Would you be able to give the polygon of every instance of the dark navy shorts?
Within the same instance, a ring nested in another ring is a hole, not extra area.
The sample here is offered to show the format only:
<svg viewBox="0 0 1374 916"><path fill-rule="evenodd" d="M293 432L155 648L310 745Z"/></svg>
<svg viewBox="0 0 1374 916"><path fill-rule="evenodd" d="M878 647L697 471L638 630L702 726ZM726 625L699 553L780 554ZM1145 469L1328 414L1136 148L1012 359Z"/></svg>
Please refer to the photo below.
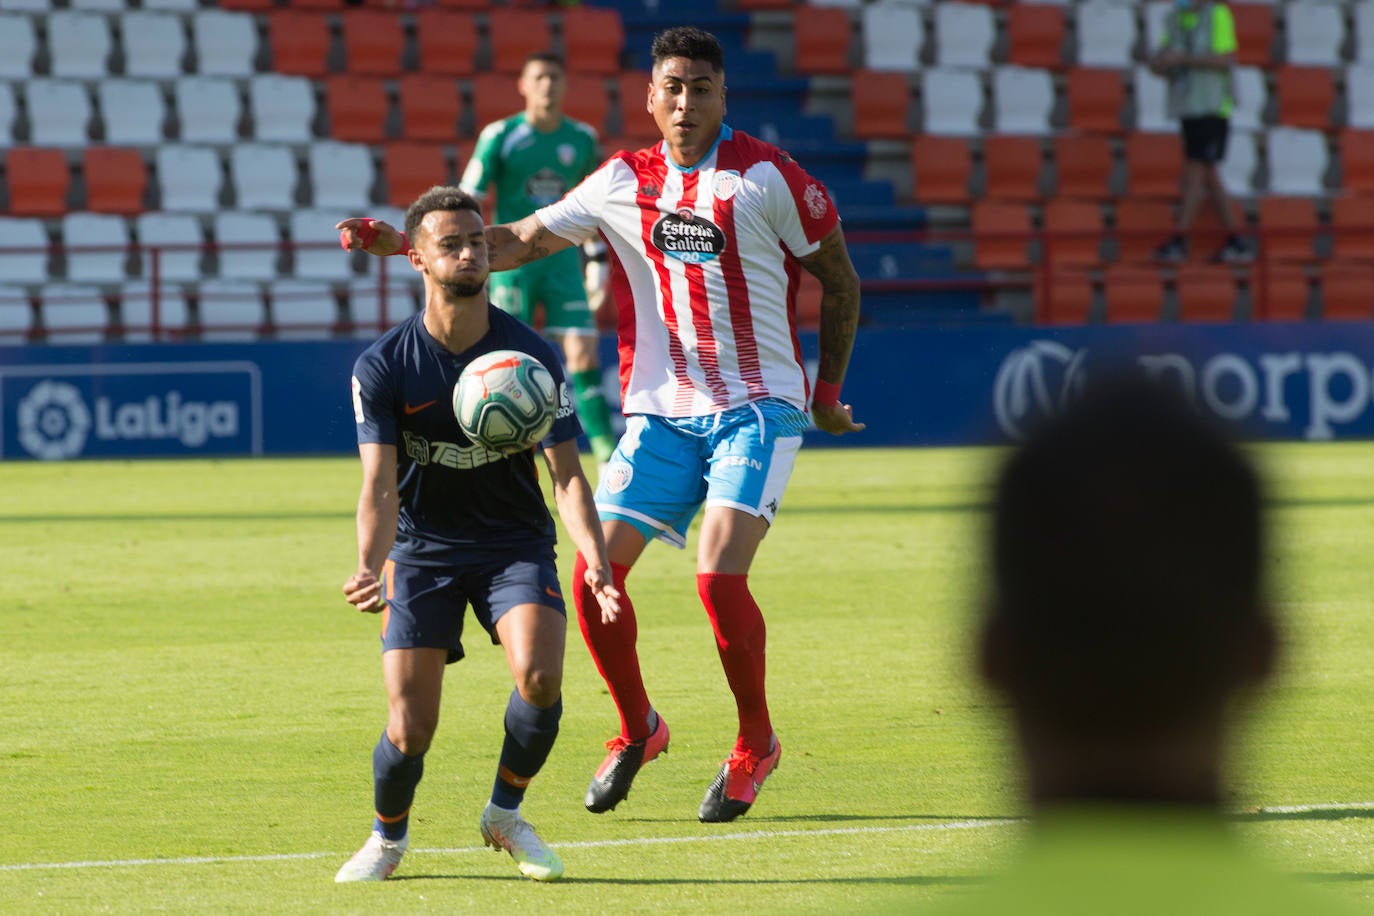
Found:
<svg viewBox="0 0 1374 916"><path fill-rule="evenodd" d="M541 555L522 552L520 559L500 559L456 566L419 566L387 559L383 571L383 586L387 607L383 612L382 651L399 648L446 648L449 664L464 657L461 639L466 609L471 606L475 618L495 645L499 643L494 625L509 610L524 603L550 607L566 617L566 607L561 591L553 550Z"/></svg>
<svg viewBox="0 0 1374 916"><path fill-rule="evenodd" d="M1186 160L1216 164L1225 158L1229 135L1229 120L1219 116L1185 117L1179 122Z"/></svg>

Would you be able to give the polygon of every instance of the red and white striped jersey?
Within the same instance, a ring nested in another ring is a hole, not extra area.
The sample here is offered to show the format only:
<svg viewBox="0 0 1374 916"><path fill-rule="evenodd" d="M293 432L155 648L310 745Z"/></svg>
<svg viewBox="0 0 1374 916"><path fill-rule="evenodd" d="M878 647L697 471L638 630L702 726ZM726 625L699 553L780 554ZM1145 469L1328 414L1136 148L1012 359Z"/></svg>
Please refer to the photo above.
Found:
<svg viewBox="0 0 1374 916"><path fill-rule="evenodd" d="M809 393L796 331L796 294L801 268L796 259L811 254L839 220L825 188L780 149L723 125L716 147L695 167L683 170L667 157L662 143L636 152L618 152L558 202L536 212L549 231L579 244L599 231L613 254L612 283L617 306L621 392L624 413L684 417L716 413L767 397L781 398L805 410Z"/></svg>

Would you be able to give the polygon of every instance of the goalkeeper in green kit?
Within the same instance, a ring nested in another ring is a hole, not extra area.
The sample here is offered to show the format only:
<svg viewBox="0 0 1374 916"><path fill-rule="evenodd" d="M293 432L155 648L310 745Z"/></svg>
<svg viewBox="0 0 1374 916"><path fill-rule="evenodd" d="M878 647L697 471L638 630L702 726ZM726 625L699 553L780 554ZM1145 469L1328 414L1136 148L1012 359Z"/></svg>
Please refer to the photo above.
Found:
<svg viewBox="0 0 1374 916"><path fill-rule="evenodd" d="M564 116L561 105L568 85L560 56L545 52L531 55L524 63L518 85L525 102L524 111L484 126L459 186L480 198L495 189L494 222L513 223L558 200L601 164L595 128ZM573 248L511 270L491 273L488 293L494 305L537 328L535 309L542 304L546 315L541 331L561 339L580 419L598 465L606 463L616 446L607 403L602 392L595 317L589 298L598 302L604 294L607 255L603 244L588 253L587 280L584 286L582 253Z"/></svg>

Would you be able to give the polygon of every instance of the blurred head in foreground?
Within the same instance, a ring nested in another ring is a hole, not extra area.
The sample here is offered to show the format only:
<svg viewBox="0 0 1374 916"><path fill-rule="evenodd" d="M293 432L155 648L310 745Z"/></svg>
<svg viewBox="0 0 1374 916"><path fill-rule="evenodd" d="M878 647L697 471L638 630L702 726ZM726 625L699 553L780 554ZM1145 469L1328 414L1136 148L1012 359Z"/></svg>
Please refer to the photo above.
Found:
<svg viewBox="0 0 1374 916"><path fill-rule="evenodd" d="M993 593L981 635L980 662L984 677L1009 701L1033 805L1075 800L1117 802L1152 801L1217 805L1221 794L1221 769L1228 716L1237 695L1262 682L1273 669L1277 634L1262 597L1263 534L1260 483L1252 466L1233 441L1173 392L1134 374L1096 383L1060 416L1046 421L1010 454L997 479L991 535Z"/></svg>

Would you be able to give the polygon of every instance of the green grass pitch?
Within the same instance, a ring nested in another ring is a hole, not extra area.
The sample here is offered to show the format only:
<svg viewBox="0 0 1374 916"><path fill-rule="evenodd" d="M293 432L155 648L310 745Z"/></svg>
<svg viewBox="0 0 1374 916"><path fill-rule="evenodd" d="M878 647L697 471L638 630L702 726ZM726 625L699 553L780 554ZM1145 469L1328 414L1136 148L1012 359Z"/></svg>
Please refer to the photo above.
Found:
<svg viewBox="0 0 1374 916"><path fill-rule="evenodd" d="M569 639L563 729L551 760L528 794L526 813L566 860L566 880L542 886L521 878L507 856L482 848L476 824L493 776L509 679L502 656L470 623L467 660L449 669L441 726L414 809L411 851L396 878L382 885L333 885L334 871L368 834L371 806L370 752L385 718L375 618L351 611L338 589L355 564L356 459L0 464L0 549L7 593L0 621L0 912L370 913L374 912L677 913L906 911L969 889L1014 852L1023 812L1000 711L968 670L968 631L985 579L980 543L994 450L810 450L802 452L784 508L750 579L769 622L770 700L784 755L753 813L730 825L699 825L695 809L734 736L733 708L694 589L692 554L653 544L631 578L649 692L673 728L671 752L644 769L629 800L612 814L591 816L580 801L617 719L574 626ZM1241 836L1276 867L1366 907L1374 902L1374 688L1374 444L1266 445L1255 452L1273 485L1274 597L1288 623L1284 674L1240 734L1232 805Z"/></svg>

